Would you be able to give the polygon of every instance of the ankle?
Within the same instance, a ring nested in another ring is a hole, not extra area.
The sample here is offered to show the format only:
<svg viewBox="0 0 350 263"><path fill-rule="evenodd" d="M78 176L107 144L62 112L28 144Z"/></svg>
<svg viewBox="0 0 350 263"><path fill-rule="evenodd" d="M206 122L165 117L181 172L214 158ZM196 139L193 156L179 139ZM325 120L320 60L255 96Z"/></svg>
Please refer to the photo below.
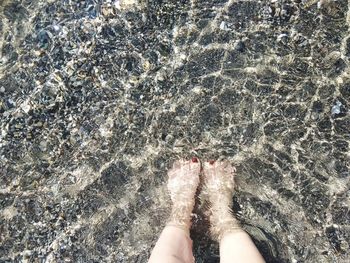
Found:
<svg viewBox="0 0 350 263"><path fill-rule="evenodd" d="M184 227L189 227L191 224L191 218L193 206L192 204L185 204L179 205L181 204L177 204L173 206L171 212L168 222L169 224L176 225Z"/></svg>
<svg viewBox="0 0 350 263"><path fill-rule="evenodd" d="M232 215L221 218L212 218L210 219L211 225L211 229L210 227L211 234L214 240L219 241L221 240L223 236L229 233L241 232L244 231L241 227L239 221Z"/></svg>
<svg viewBox="0 0 350 263"><path fill-rule="evenodd" d="M234 215L232 213L228 208L225 208L221 210L212 209L210 219L211 224L214 225L219 225L223 223L230 222L235 223L233 224L238 224L238 222Z"/></svg>
<svg viewBox="0 0 350 263"><path fill-rule="evenodd" d="M227 207L231 205L232 201L232 193L230 192L221 191L218 191L214 192L209 192L209 200L212 205L216 207L225 206Z"/></svg>

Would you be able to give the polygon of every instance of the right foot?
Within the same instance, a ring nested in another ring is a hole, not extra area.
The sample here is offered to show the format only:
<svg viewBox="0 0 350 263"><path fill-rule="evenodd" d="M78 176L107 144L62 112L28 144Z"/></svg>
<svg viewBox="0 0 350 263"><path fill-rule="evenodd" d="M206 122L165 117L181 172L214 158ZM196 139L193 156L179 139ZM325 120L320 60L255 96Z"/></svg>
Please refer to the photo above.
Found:
<svg viewBox="0 0 350 263"><path fill-rule="evenodd" d="M191 160L181 160L174 162L173 167L168 173L169 178L168 183L168 188L172 202L173 202L172 211L170 218L169 224L177 226L188 229L190 225L192 209L193 209L195 201L195 195L197 187L199 183L200 163L195 157Z"/></svg>
<svg viewBox="0 0 350 263"><path fill-rule="evenodd" d="M203 165L206 189L211 207L210 212L209 210L210 215L211 233L214 239L218 241L221 239L224 234L238 231L242 231L238 222L233 215L230 208L232 204L232 197L234 189L234 180L235 168L227 161L214 161L206 162Z"/></svg>

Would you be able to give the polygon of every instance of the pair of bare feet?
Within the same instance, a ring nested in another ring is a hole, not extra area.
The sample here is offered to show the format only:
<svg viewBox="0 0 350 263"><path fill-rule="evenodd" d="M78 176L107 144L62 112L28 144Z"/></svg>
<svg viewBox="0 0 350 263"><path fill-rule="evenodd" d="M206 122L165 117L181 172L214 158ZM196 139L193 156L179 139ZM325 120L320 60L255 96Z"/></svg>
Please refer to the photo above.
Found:
<svg viewBox="0 0 350 263"><path fill-rule="evenodd" d="M237 221L232 214L230 208L232 201L232 196L234 188L234 180L235 168L227 161L220 161L200 162L196 157L191 160L179 160L174 162L172 169L169 170L168 188L173 205L170 219L168 225L176 226L188 231L190 227L192 211L195 203L195 194L200 181L200 173L203 172L204 182L204 190L210 204L209 218L211 226L210 230L213 238L219 241L225 233L229 233L238 231L242 231Z"/></svg>

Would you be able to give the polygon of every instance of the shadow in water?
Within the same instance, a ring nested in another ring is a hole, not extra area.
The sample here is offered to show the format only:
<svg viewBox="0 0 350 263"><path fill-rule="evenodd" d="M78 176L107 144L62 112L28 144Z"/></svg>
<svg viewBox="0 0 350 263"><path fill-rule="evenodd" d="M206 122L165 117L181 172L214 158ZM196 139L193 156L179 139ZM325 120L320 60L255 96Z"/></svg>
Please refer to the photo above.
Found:
<svg viewBox="0 0 350 263"><path fill-rule="evenodd" d="M193 241L193 253L197 263L219 263L220 261L219 244L210 237L210 223L206 214L205 214L209 207L209 204L204 200L198 197L194 210L195 218L194 216L191 232L191 237ZM241 221L242 226L247 232L262 255L266 262L273 263L280 263L289 262L285 259L283 259L278 251L277 241L274 236L263 229L259 227L251 225L243 221ZM239 212L240 208L236 198L234 196L232 208L235 213ZM260 239L251 234L250 232L255 233L253 232L260 231ZM201 184L198 189L197 194L202 191L203 185Z"/></svg>

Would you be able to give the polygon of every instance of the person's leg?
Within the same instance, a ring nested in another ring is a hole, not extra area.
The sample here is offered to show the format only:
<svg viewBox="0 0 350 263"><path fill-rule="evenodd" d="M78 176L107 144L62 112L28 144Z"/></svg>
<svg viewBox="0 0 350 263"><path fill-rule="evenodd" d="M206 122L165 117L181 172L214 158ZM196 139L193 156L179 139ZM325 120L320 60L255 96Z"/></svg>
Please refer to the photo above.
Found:
<svg viewBox="0 0 350 263"><path fill-rule="evenodd" d="M204 163L204 169L206 188L211 206L210 217L211 229L211 233L214 239L218 241L220 245L220 262L223 263L235 262L240 263L255 263L265 262L249 236L240 226L238 222L231 212L230 208L232 204L232 196L234 188L234 178L235 168L226 161L221 162L218 161L214 162L208 162Z"/></svg>
<svg viewBox="0 0 350 263"><path fill-rule="evenodd" d="M167 262L171 263L184 262L194 262L192 251L192 241L189 237L188 231L174 226L165 226L153 250L150 258L148 263L160 263Z"/></svg>
<svg viewBox="0 0 350 263"><path fill-rule="evenodd" d="M170 195L173 205L171 215L169 221L163 230L150 256L149 263L167 262L171 263L184 262L194 262L194 259L192 251L192 241L189 236L189 231L191 223L191 215L195 201L194 197L199 183L200 164L197 159L193 159L193 161L176 161L173 166L173 167L168 173L169 178L168 187Z"/></svg>
<svg viewBox="0 0 350 263"><path fill-rule="evenodd" d="M229 232L224 234L220 241L220 263L230 263L234 262L241 263L261 263L265 262L258 250L247 233L243 231L239 232L235 232L231 233Z"/></svg>

